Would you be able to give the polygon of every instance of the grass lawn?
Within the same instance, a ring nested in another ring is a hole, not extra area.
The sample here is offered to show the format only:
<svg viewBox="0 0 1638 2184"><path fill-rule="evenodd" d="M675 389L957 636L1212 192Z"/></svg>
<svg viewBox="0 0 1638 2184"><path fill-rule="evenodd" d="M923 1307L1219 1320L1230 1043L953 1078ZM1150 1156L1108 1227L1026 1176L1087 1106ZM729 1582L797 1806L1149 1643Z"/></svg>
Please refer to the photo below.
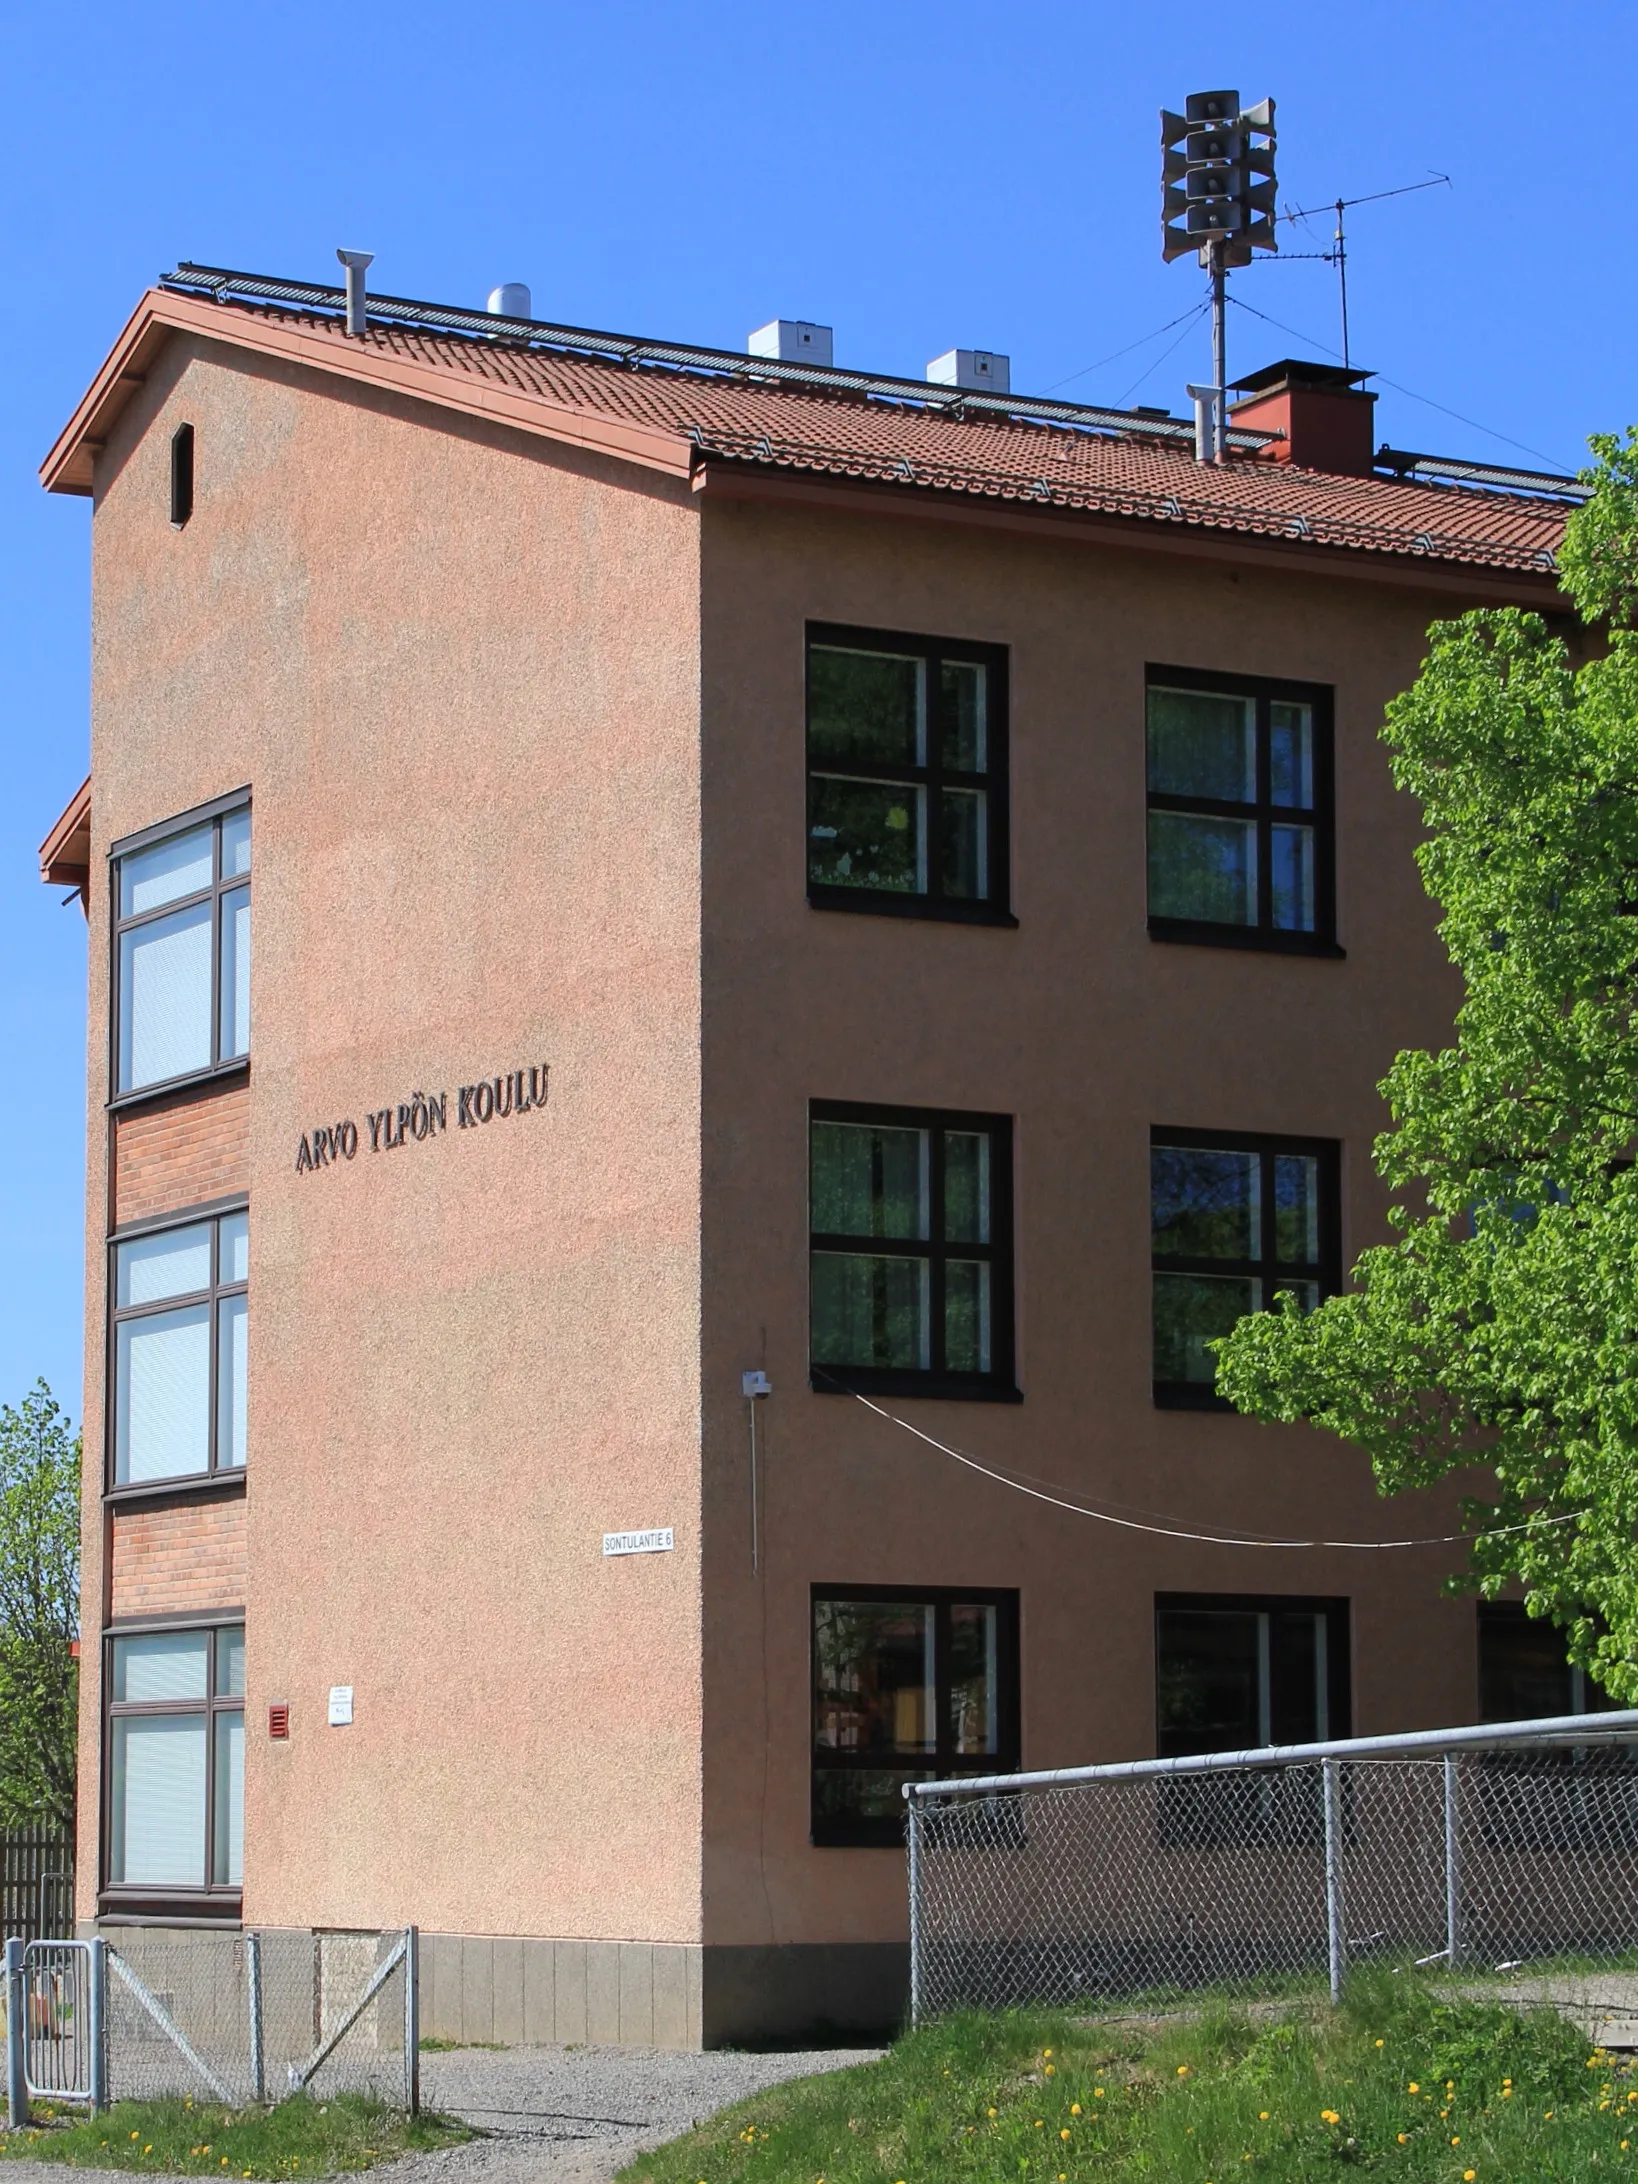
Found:
<svg viewBox="0 0 1638 2184"><path fill-rule="evenodd" d="M36 2127L15 2132L0 2131L0 2156L139 2172L176 2172L202 2178L290 2180L364 2169L408 2152L449 2146L473 2135L457 2121L428 2114L410 2118L363 2097L344 2094L319 2102L298 2095L271 2109L232 2109L181 2099L117 2103L104 2115L88 2118L79 2110L52 2111L48 2103L36 2103Z"/></svg>
<svg viewBox="0 0 1638 2184"><path fill-rule="evenodd" d="M1638 2177L1638 2072L1600 2051L1550 2011L1527 2013L1439 1994L1409 1979L1358 1976L1344 2010L1307 2000L1161 2021L962 2015L905 2036L884 2061L788 2084L749 2100L621 2171L626 2184L1080 2184L1317 2184L1358 2168L1384 2184L1587 2184L1602 2177Z"/></svg>

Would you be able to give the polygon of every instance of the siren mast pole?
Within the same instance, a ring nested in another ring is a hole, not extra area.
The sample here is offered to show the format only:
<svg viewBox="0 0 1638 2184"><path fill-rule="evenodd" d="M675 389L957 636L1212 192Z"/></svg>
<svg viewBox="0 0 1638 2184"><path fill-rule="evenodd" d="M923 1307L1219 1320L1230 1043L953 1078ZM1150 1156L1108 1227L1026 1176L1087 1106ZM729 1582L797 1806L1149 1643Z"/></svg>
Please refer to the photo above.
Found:
<svg viewBox="0 0 1638 2184"><path fill-rule="evenodd" d="M1219 235L1210 241L1207 252L1212 291L1213 330L1213 375L1216 392L1214 439L1214 460L1221 465L1226 459L1226 244L1225 239Z"/></svg>

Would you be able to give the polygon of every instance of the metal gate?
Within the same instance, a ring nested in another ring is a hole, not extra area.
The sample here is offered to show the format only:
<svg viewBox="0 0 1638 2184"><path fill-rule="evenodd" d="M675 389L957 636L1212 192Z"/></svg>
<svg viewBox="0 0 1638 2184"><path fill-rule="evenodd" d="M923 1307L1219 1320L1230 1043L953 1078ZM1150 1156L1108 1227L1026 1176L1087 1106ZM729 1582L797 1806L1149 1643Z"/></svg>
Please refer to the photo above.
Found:
<svg viewBox="0 0 1638 2184"><path fill-rule="evenodd" d="M106 2107L105 2056L106 1944L100 1940L24 1942L14 1937L5 1944L5 1986L8 2068L8 2111L14 2125L26 2118L30 2099Z"/></svg>

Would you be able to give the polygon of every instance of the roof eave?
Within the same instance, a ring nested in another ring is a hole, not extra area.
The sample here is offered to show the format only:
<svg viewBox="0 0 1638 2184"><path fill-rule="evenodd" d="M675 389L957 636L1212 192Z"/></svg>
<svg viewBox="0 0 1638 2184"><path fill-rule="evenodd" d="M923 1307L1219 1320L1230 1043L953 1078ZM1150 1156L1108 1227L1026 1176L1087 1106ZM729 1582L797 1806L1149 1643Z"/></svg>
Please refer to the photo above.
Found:
<svg viewBox="0 0 1638 2184"><path fill-rule="evenodd" d="M83 905L88 909L89 895L91 827L91 780L88 776L42 842L38 854L42 884L72 886L78 891Z"/></svg>
<svg viewBox="0 0 1638 2184"><path fill-rule="evenodd" d="M129 400L145 381L149 364L172 333L186 333L513 428L681 478L689 476L696 451L685 433L621 419L418 364L367 343L344 346L338 336L311 331L237 308L153 289L147 292L40 468L46 490L88 496L93 490L94 459Z"/></svg>
<svg viewBox="0 0 1638 2184"><path fill-rule="evenodd" d="M1115 544L1190 558L1343 577L1480 604L1516 604L1541 612L1570 611L1556 573L1510 568L1492 563L1334 543L1142 515L1038 504L1022 498L950 493L918 483L840 478L821 473L758 465L706 454L693 479L695 491L720 500L778 500L901 515L909 519L1052 535L1089 544Z"/></svg>

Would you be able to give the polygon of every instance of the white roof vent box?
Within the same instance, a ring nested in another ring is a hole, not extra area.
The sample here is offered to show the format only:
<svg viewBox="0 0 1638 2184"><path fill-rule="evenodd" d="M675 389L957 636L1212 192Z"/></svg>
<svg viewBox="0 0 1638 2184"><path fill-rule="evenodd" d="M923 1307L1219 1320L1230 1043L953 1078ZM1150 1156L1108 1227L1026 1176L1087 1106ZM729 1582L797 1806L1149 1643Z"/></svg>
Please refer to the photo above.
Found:
<svg viewBox="0 0 1638 2184"><path fill-rule="evenodd" d="M953 349L928 363L925 376L928 382L970 391L985 391L1003 394L1010 393L1010 358L1003 354L979 350Z"/></svg>
<svg viewBox="0 0 1638 2184"><path fill-rule="evenodd" d="M806 363L828 367L833 364L833 328L811 322L777 319L749 334L746 351L751 355L786 362Z"/></svg>

